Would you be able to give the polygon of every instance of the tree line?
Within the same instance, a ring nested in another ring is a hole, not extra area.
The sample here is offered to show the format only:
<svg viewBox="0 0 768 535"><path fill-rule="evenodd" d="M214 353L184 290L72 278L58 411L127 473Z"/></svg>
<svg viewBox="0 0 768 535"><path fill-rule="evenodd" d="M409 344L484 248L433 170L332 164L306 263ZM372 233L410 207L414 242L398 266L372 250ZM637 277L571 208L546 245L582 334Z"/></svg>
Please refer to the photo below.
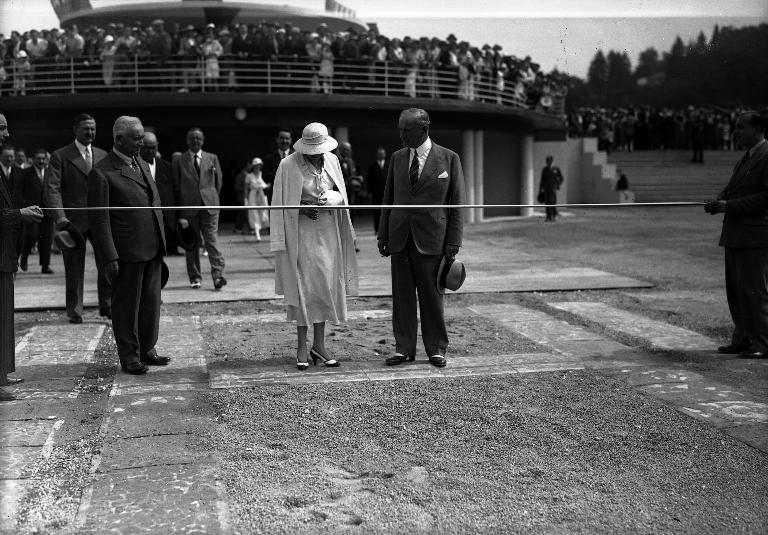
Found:
<svg viewBox="0 0 768 535"><path fill-rule="evenodd" d="M659 53L655 48L649 47L640 53L637 65L633 67L626 51L597 51L590 64L586 80L576 77L569 77L567 107L572 110L581 107L620 107L644 105L676 107L691 106L730 106L741 105L764 107L768 99L768 24L739 28L715 26L709 41L703 32L686 44L678 35L668 52Z"/></svg>

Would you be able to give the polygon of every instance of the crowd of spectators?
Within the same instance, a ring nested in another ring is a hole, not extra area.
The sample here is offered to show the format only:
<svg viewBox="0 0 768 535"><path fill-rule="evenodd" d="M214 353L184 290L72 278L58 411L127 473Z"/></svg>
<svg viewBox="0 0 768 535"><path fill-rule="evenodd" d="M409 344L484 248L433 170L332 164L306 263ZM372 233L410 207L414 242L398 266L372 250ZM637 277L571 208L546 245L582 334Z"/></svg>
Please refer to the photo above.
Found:
<svg viewBox="0 0 768 535"><path fill-rule="evenodd" d="M620 108L580 108L568 115L568 129L570 137L598 137L598 149L606 152L617 151L650 150L693 150L696 155L702 150L734 150L733 135L736 120L743 109L739 107L718 108L712 107L708 108L689 106L685 108L675 109L665 107L640 106Z"/></svg>
<svg viewBox="0 0 768 535"><path fill-rule="evenodd" d="M22 33L15 31L7 39L0 34L0 92L15 94L46 91L55 75L46 76L45 69L53 72L58 64L70 65L79 73L97 73L93 78L101 89L137 84L135 72L139 69L145 77L157 82L156 87L177 91L214 90L262 90L259 67L267 60L283 64L273 74L286 90L324 92L383 92L410 96L454 98L504 103L518 102L532 108L547 110L564 95L565 85L556 72L546 74L529 57L521 58L504 53L500 45L474 46L452 34L445 39L422 37L388 38L375 30L331 32L325 23L310 31L289 23L282 25L267 22L226 26L210 24L203 28L166 23L159 19L146 26L116 24L86 28L81 32L75 25L66 29L32 30ZM145 76L147 72L159 73L155 78Z"/></svg>

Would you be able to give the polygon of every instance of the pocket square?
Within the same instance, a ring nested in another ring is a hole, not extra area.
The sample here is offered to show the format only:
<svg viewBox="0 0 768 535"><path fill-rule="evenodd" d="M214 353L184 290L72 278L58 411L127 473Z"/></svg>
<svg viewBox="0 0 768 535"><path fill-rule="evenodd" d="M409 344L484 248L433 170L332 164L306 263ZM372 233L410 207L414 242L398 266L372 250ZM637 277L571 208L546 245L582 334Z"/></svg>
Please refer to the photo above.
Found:
<svg viewBox="0 0 768 535"><path fill-rule="evenodd" d="M442 179L443 178L448 178L449 175L448 174L446 171L443 171L439 176L438 174L438 178Z"/></svg>

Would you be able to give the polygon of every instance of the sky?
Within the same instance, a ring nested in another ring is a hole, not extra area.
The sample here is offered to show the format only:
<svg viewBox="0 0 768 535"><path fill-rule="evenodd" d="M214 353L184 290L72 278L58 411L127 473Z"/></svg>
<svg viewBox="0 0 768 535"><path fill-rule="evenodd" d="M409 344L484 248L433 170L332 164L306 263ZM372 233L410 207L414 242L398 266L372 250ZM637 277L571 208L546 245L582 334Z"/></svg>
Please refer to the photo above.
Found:
<svg viewBox="0 0 768 535"><path fill-rule="evenodd" d="M590 61L597 50L626 50L634 64L640 52L651 45L661 51L667 51L678 34L687 42L702 31L709 37L714 24L740 26L768 22L768 0L472 0L422 0L416 3L411 0L339 0L343 4L356 11L359 19L365 22L376 22L383 34L393 37L437 36L443 38L452 33L476 46L488 43L502 45L505 53L532 57L546 72L554 68L584 77ZM0 0L0 32L7 36L12 29L47 28L59 26L49 0ZM288 4L298 7L322 9L325 0L259 0L263 3ZM91 0L93 6L119 4L119 0ZM149 0L130 0L122 3L145 2Z"/></svg>

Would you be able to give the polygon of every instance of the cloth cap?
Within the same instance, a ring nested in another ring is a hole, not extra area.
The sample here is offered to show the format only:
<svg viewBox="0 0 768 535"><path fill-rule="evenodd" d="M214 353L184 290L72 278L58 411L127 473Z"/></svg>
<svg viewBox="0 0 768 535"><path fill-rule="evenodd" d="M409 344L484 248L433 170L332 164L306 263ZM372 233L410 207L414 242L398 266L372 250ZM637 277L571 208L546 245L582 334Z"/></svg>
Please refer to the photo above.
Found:
<svg viewBox="0 0 768 535"><path fill-rule="evenodd" d="M310 123L303 129L301 138L294 145L294 149L298 152L307 155L316 155L326 153L332 151L338 146L338 142L328 134L328 129L323 123Z"/></svg>
<svg viewBox="0 0 768 535"><path fill-rule="evenodd" d="M466 270L464 265L461 261L448 259L444 256L441 261L437 274L436 286L439 293L444 294L447 290L456 291L461 287L465 280L466 276Z"/></svg>

